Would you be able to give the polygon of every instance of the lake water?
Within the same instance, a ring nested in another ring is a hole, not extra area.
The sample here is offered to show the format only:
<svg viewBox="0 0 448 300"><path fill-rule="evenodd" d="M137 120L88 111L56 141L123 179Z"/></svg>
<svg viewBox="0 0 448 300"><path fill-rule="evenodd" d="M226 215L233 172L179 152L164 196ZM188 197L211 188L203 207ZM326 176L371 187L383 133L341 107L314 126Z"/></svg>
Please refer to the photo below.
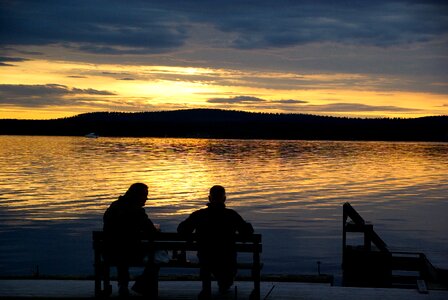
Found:
<svg viewBox="0 0 448 300"><path fill-rule="evenodd" d="M342 223L342 204L349 201L365 219L373 223L375 229L393 250L424 251L436 266L448 268L448 143L436 143L240 140L127 138L112 138L0 136L0 276L33 274L38 266L41 274L52 275L89 275L93 273L92 262L91 231L102 227L102 215L105 209L134 182L144 182L151 188L146 210L155 223L160 223L163 231L175 231L177 224L195 210L205 206L209 187L215 184L225 185L228 195L228 207L235 209L263 235L264 251L262 256L265 274L317 274L317 261L321 261L321 272L340 275Z"/></svg>

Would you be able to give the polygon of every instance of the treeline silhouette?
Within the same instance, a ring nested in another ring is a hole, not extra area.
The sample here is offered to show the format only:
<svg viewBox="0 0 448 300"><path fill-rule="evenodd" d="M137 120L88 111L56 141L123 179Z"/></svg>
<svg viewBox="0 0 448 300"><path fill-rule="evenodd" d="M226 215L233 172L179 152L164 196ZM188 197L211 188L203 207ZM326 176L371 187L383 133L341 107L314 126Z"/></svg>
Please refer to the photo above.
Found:
<svg viewBox="0 0 448 300"><path fill-rule="evenodd" d="M49 120L24 120L6 119L0 120L0 134L7 135L49 135L82 136L93 131L101 136L158 137L193 137L216 138L259 139L309 139L342 140L385 140L408 141L448 141L448 116L437 116L407 119L397 118L378 118L374 119L318 116L303 114L286 114L256 113L211 109L192 109L172 111L132 113L106 112L101 112L81 114L73 117Z"/></svg>

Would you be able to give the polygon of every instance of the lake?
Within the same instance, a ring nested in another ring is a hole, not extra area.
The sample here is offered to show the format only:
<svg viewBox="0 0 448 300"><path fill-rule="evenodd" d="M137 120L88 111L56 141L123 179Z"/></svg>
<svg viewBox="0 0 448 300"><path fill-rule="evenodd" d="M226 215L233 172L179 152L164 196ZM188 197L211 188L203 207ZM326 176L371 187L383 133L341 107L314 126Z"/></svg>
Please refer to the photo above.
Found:
<svg viewBox="0 0 448 300"><path fill-rule="evenodd" d="M0 136L0 276L31 275L38 269L41 275L93 275L92 261L91 231L102 228L102 215L106 208L134 182L145 182L149 187L150 193L146 211L154 222L160 224L163 231L175 231L177 224L195 210L205 206L209 188L217 183L225 186L228 194L227 206L236 210L263 235L263 274L316 274L319 260L322 273L340 275L342 235L342 204L349 201L365 219L372 222L376 231L393 250L423 251L436 266L448 268L448 143L309 141L186 139L135 138L105 138L21 136Z"/></svg>

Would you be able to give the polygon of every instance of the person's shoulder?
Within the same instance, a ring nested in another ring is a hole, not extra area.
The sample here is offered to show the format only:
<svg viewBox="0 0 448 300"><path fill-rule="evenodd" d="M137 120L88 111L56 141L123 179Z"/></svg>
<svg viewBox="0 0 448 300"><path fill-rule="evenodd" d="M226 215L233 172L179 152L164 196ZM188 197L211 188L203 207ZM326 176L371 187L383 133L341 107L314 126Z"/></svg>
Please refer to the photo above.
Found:
<svg viewBox="0 0 448 300"><path fill-rule="evenodd" d="M118 198L117 200L113 201L110 205L111 208L119 208L125 206L126 202L124 201L122 200L124 199Z"/></svg>
<svg viewBox="0 0 448 300"><path fill-rule="evenodd" d="M211 212L209 208L207 207L205 207L197 210L191 213L190 217L193 218L206 218Z"/></svg>
<svg viewBox="0 0 448 300"><path fill-rule="evenodd" d="M202 208L200 209L199 209L193 212L192 215L202 215L208 213L208 208Z"/></svg>
<svg viewBox="0 0 448 300"><path fill-rule="evenodd" d="M114 201L113 201L106 210L106 212L110 212L115 210L119 208L120 206L120 202L119 204L118 200Z"/></svg>
<svg viewBox="0 0 448 300"><path fill-rule="evenodd" d="M238 212L234 209L226 207L225 210L230 213L234 213L238 214Z"/></svg>
<svg viewBox="0 0 448 300"><path fill-rule="evenodd" d="M239 218L240 214L235 210L230 208L225 208L226 213L232 216L238 216Z"/></svg>
<svg viewBox="0 0 448 300"><path fill-rule="evenodd" d="M134 213L138 215L148 217L148 216L145 209L143 208L145 207L136 207L134 208L133 209Z"/></svg>

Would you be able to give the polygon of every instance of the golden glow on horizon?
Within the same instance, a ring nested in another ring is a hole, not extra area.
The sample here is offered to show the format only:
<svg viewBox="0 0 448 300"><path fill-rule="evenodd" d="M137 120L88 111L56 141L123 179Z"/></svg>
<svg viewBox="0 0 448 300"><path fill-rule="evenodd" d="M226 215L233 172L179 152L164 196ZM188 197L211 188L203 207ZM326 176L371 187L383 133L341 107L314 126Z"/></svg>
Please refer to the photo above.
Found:
<svg viewBox="0 0 448 300"><path fill-rule="evenodd" d="M84 112L99 111L147 111L192 108L218 108L264 112L307 113L311 114L368 117L413 117L448 114L447 95L440 94L379 90L376 84L383 79L373 79L366 75L350 74L302 74L271 72L262 72L187 67L145 66L78 63L59 61L31 60L14 63L16 66L5 66L0 69L0 82L4 85L42 85L55 84L64 86L68 91L77 90L94 90L98 92L73 92L60 96L66 103L62 105L40 105L18 106L4 99L0 108L0 118L20 118L45 119L70 116ZM247 96L259 98L259 102L210 103L206 101L211 98L230 99L240 96ZM350 108L349 104L358 104L384 107L380 109ZM283 100L299 100L305 103L279 103ZM347 109L333 106L341 103L347 104ZM364 83L351 86L351 81ZM107 92L110 94L97 94L101 92Z"/></svg>

